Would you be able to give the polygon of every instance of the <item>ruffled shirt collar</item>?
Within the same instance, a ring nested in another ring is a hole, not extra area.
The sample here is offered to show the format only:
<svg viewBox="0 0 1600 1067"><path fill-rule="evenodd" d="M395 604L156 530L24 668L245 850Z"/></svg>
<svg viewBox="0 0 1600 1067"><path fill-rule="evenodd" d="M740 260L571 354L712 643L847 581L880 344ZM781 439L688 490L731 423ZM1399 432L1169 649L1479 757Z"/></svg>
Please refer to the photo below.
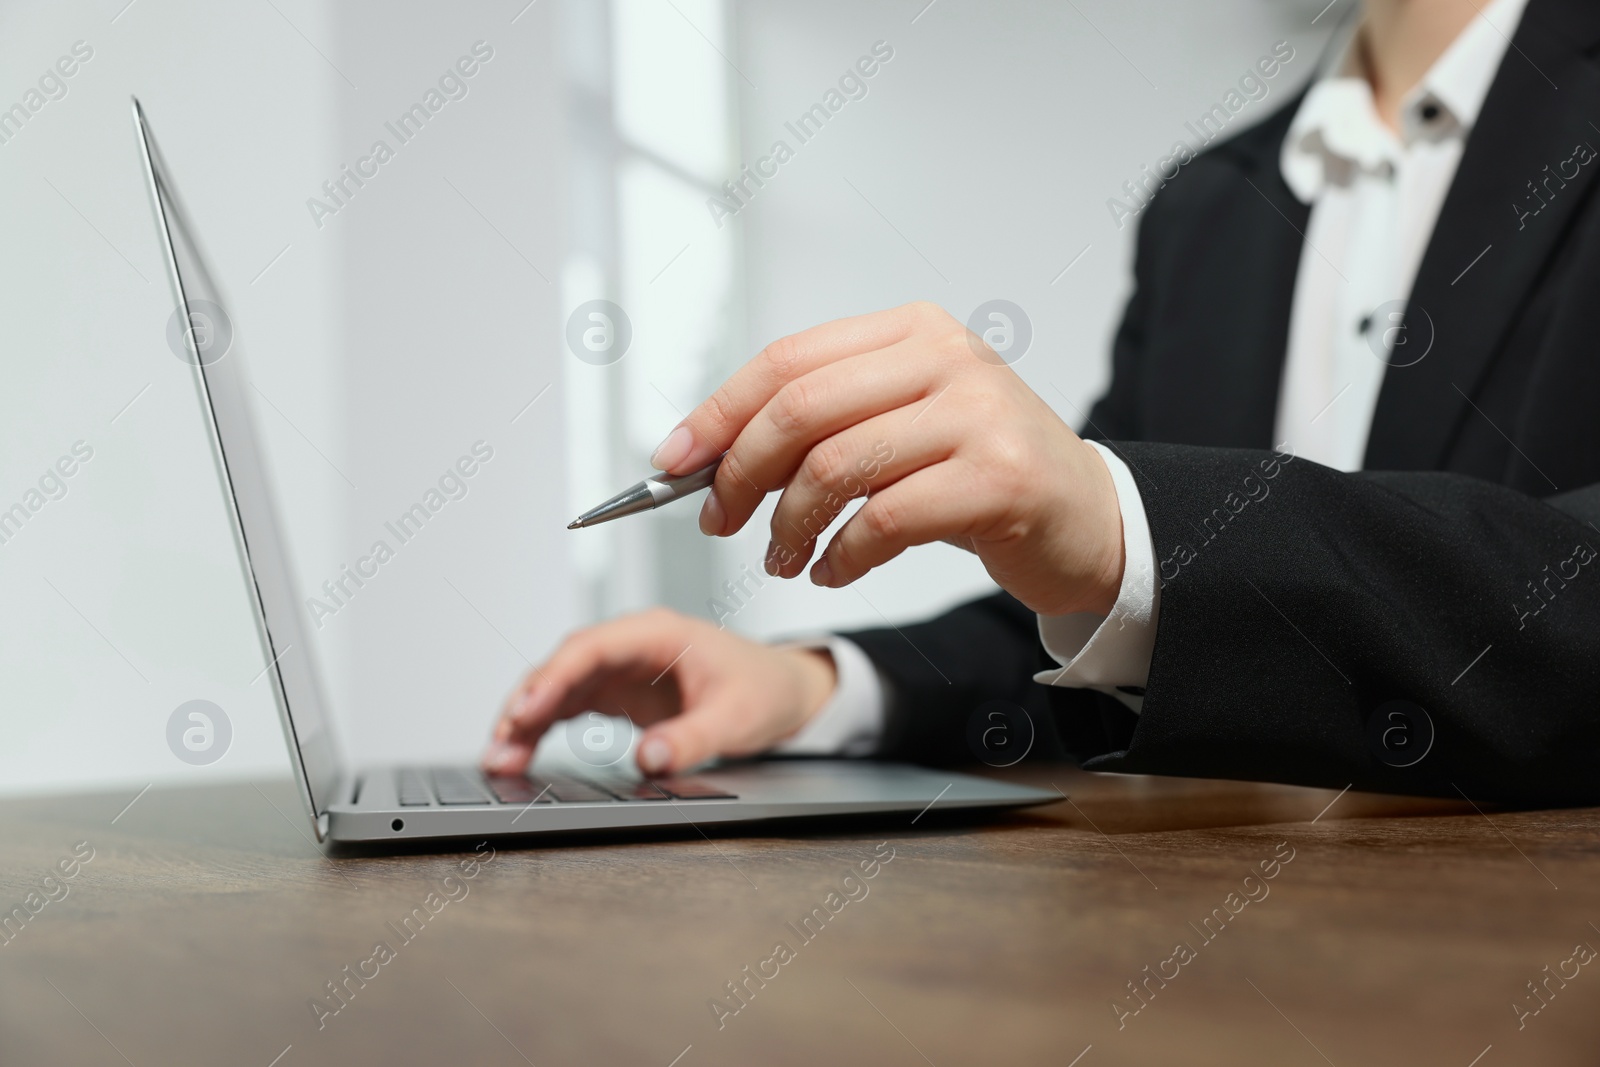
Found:
<svg viewBox="0 0 1600 1067"><path fill-rule="evenodd" d="M1329 184L1348 185L1359 173L1391 178L1407 148L1416 142L1464 138L1470 133L1528 0L1494 0L1463 30L1407 96L1401 108L1401 128L1398 135L1379 120L1354 32L1348 35L1329 74L1311 85L1285 137L1280 161L1283 177L1293 193L1304 203L1312 203Z"/></svg>

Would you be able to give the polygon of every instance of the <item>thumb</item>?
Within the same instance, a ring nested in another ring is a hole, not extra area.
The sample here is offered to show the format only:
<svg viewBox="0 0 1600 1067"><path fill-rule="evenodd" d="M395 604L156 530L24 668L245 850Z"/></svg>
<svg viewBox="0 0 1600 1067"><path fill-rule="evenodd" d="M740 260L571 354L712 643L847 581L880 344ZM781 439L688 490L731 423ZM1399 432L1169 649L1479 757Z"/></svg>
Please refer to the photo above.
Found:
<svg viewBox="0 0 1600 1067"><path fill-rule="evenodd" d="M735 740L737 718L733 707L726 701L703 700L678 715L653 725L645 731L638 752L639 767L647 775L664 775L677 773L726 752Z"/></svg>

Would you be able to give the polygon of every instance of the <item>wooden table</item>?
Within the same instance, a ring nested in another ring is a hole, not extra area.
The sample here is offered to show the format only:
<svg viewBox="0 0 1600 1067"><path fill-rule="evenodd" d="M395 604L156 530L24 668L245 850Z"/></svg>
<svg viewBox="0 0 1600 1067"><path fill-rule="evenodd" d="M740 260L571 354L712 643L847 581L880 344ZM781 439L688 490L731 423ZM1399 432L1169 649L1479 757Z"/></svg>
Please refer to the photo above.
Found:
<svg viewBox="0 0 1600 1067"><path fill-rule="evenodd" d="M600 1064L986 1064L1442 1065L1600 1064L1600 965L1577 962L1575 944L1600 946L1600 812L1481 813L1463 804L1220 782L1111 777L1048 767L1001 772L1018 781L1059 784L1071 801L975 823L947 823L935 809L915 824L825 826L745 838L712 835L506 848L472 869L469 852L328 856L313 846L288 783L149 791L123 812L130 794L13 800L0 804L0 906L40 905L0 949L0 1064L21 1065ZM1534 1001L1525 983L1541 980L1547 1000ZM329 996L327 982L344 981L345 1001Z"/></svg>

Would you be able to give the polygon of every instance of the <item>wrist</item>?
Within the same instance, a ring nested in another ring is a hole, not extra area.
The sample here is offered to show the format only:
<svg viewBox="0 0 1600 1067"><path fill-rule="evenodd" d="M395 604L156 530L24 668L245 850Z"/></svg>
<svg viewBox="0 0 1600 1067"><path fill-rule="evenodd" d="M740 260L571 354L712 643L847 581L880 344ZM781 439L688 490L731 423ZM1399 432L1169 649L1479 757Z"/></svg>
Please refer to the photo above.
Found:
<svg viewBox="0 0 1600 1067"><path fill-rule="evenodd" d="M1127 560L1118 486L1104 457L1093 444L1074 438L1074 447L1065 452L1040 525L1048 536L1031 546L1034 557L1042 563L1023 581L1010 584L997 574L996 579L1038 615L1052 617L1080 614L1111 615L1119 598Z"/></svg>
<svg viewBox="0 0 1600 1067"><path fill-rule="evenodd" d="M831 698L837 686L837 669L832 656L826 648L794 648L786 650L797 675L798 707L801 725L809 721Z"/></svg>
<svg viewBox="0 0 1600 1067"><path fill-rule="evenodd" d="M1081 446L1095 457L1091 462L1091 505L1086 509L1091 535L1087 540L1098 548L1093 557L1086 593L1086 610L1102 615L1110 615L1120 595L1126 564L1126 545L1120 504L1115 481L1102 453L1088 442L1080 442Z"/></svg>

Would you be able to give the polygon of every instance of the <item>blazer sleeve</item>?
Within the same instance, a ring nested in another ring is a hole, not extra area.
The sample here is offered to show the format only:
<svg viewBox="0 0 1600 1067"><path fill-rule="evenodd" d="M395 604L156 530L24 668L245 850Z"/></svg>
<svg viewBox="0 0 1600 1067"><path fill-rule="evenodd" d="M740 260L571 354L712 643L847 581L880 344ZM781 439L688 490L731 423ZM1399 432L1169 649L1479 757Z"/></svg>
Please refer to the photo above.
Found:
<svg viewBox="0 0 1600 1067"><path fill-rule="evenodd" d="M1151 246L1161 232L1170 227L1166 196L1157 195L1147 208L1144 218L1139 224L1135 244L1133 289L1113 339L1111 357L1111 379L1107 390L1092 406L1083 425L1076 428L1081 437L1104 442L1115 450L1120 448L1119 441L1142 439L1147 433L1138 414L1144 388L1143 358L1145 333L1155 289L1150 273L1159 258Z"/></svg>
<svg viewBox="0 0 1600 1067"><path fill-rule="evenodd" d="M1125 743L1107 735L1097 748L1077 748L1089 769L1262 780L1539 805L1600 803L1600 525L1600 485L1543 500L1488 482L1442 472L1341 472L1277 453L1126 442L1122 447L1165 491L1145 498L1162 586L1161 617L1143 709Z"/></svg>
<svg viewBox="0 0 1600 1067"><path fill-rule="evenodd" d="M1037 616L1011 595L1002 592L961 605L930 621L845 634L863 649L887 681L888 706L878 756L930 765L953 765L991 759L996 753L980 741L988 713L998 708L1029 757L1061 760L1077 752L1103 753L1126 743L1132 729L1132 715L1119 702L1089 690L1050 689L1031 680L1036 671L1057 665L1044 650L1038 634Z"/></svg>

